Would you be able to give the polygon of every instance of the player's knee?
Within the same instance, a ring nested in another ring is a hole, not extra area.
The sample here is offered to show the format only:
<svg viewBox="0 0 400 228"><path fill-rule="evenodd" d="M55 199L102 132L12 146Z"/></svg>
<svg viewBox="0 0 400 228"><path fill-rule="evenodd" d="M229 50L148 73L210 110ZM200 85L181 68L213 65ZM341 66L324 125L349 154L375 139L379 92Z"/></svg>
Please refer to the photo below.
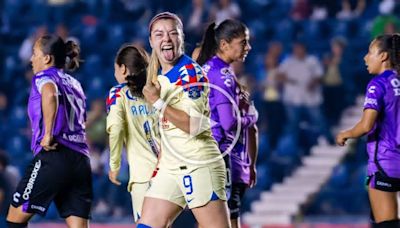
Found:
<svg viewBox="0 0 400 228"><path fill-rule="evenodd" d="M7 227L10 228L27 228L28 223L26 222L22 223L18 223L9 221L7 221Z"/></svg>
<svg viewBox="0 0 400 228"><path fill-rule="evenodd" d="M374 228L400 228L400 220L392 220L388 221L385 221L377 223L375 223L371 226Z"/></svg>

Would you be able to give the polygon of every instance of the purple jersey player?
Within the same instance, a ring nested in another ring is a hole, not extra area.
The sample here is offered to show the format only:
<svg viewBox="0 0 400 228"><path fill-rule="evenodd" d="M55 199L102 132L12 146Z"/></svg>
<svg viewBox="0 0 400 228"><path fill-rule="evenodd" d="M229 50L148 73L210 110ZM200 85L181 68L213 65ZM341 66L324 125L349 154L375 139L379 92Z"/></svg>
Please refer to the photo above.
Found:
<svg viewBox="0 0 400 228"><path fill-rule="evenodd" d="M32 140L31 147L34 157L18 187L14 194L7 218L8 227L26 227L27 223L34 214L45 215L50 203L54 201L59 213L66 221L69 227L88 227L92 197L91 170L89 160L89 153L85 135L85 102L86 98L79 82L63 70L73 70L79 67L79 48L76 43L69 41L65 43L60 37L52 35L46 35L39 38L35 43L31 59L34 75L28 103L28 111L32 128Z"/></svg>
<svg viewBox="0 0 400 228"><path fill-rule="evenodd" d="M337 144L343 146L348 138L359 138L364 135L368 135L367 150L369 158L368 163L368 191L373 217L373 227L400 227L398 216L398 209L396 195L400 188L400 115L399 111L400 107L400 78L398 72L400 72L400 34L394 34L392 35L381 35L374 39L369 46L369 50L364 59L370 74L377 74L369 83L367 89L365 98L363 115L360 121L352 128L338 134L336 138Z"/></svg>
<svg viewBox="0 0 400 228"><path fill-rule="evenodd" d="M231 181L231 191L228 202L231 213L231 221L232 227L240 227L240 203L245 191L247 187L254 185L256 178L256 170L255 166L256 156L256 151L253 149L249 155L247 148L247 137L249 128L253 128L257 120L257 113L253 105L249 105L248 94L241 86L238 82L235 74L230 64L236 61L244 61L251 48L249 42L249 32L247 27L241 22L234 20L226 20L216 27L214 22L207 28L197 61L203 68L211 84L217 87L211 87L211 91L209 97L209 101L211 112L211 119L216 122L212 128L212 132L214 137L219 144L219 148L222 153L229 152L230 156L225 159L227 163L228 177ZM238 118L235 107L239 108L241 118ZM225 96L220 90L225 91L230 97ZM237 131L240 131L239 138L235 138ZM233 149L227 152L228 147ZM238 121L241 121L239 129Z"/></svg>

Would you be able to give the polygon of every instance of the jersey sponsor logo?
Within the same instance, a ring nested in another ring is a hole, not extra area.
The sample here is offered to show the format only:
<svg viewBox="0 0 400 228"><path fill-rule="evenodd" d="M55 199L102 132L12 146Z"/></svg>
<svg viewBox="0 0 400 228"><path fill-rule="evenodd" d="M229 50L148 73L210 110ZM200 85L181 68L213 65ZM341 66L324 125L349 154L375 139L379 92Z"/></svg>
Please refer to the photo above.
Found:
<svg viewBox="0 0 400 228"><path fill-rule="evenodd" d="M40 169L41 165L41 160L38 160L35 164L30 177L28 181L28 183L26 187L22 196L22 197L24 200L28 200L31 193L37 177L39 169Z"/></svg>
<svg viewBox="0 0 400 228"><path fill-rule="evenodd" d="M233 73L231 69L232 68L226 67L222 68L221 68L220 72L221 74L221 78L224 82L224 84L228 87L232 87L233 85L234 80L233 75Z"/></svg>
<svg viewBox="0 0 400 228"><path fill-rule="evenodd" d="M159 155L159 151L157 146L152 136L151 131L150 125L148 121L145 121L143 126L147 142L148 142L154 154L157 156Z"/></svg>
<svg viewBox="0 0 400 228"><path fill-rule="evenodd" d="M169 127L169 122L167 118L165 117L163 117L161 122L162 124L162 129L168 129Z"/></svg>
<svg viewBox="0 0 400 228"><path fill-rule="evenodd" d="M376 185L387 187L391 187L393 186L389 183L380 181L378 181L377 180Z"/></svg>
<svg viewBox="0 0 400 228"><path fill-rule="evenodd" d="M21 194L19 192L15 192L13 195L13 200L15 203L19 203L19 198L20 200Z"/></svg>
<svg viewBox="0 0 400 228"><path fill-rule="evenodd" d="M107 108L107 112L109 112L112 105L116 104L116 101L118 97L120 97L122 96L118 93L121 91L122 87L116 86L117 87L113 87L110 92L108 98L107 96L106 104Z"/></svg>
<svg viewBox="0 0 400 228"><path fill-rule="evenodd" d="M370 86L368 89L368 93L375 93L376 87L377 86Z"/></svg>
<svg viewBox="0 0 400 228"><path fill-rule="evenodd" d="M45 208L42 206L35 205L31 205L31 209L35 209L40 211L43 212L45 211Z"/></svg>
<svg viewBox="0 0 400 228"><path fill-rule="evenodd" d="M376 99L372 98L367 98L369 97L365 98L364 105L364 106L369 105L377 105L378 104Z"/></svg>

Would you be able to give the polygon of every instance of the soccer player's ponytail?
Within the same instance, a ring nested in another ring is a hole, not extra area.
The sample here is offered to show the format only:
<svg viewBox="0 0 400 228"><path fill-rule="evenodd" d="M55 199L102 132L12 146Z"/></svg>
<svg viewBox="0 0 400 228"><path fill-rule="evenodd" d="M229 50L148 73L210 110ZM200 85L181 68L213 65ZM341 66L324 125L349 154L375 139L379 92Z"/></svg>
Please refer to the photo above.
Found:
<svg viewBox="0 0 400 228"><path fill-rule="evenodd" d="M388 58L390 65L391 68L397 71L398 74L400 74L400 34L396 33L392 34L388 34L380 35L375 38L376 43L377 41L377 46L380 52L384 52L388 53Z"/></svg>
<svg viewBox="0 0 400 228"><path fill-rule="evenodd" d="M146 82L146 78L147 74L146 70L149 64L149 58L147 53L141 48L137 47L133 45L123 45L118 52L116 57L115 62L118 66L125 65L126 69L128 70L129 74L125 79L132 95L134 96L143 98L143 94L142 91L144 86Z"/></svg>
<svg viewBox="0 0 400 228"><path fill-rule="evenodd" d="M218 47L218 45L215 34L215 25L216 27L215 21L208 26L204 35L203 38L200 48L200 52L197 59L196 60L197 63L202 66L203 65L215 54Z"/></svg>
<svg viewBox="0 0 400 228"><path fill-rule="evenodd" d="M60 69L65 69L71 71L75 70L79 67L80 59L80 48L75 42L71 41L64 42L62 38L56 35L44 35L37 41L40 45L41 51L42 49L43 54L52 56L54 62L54 66Z"/></svg>
<svg viewBox="0 0 400 228"><path fill-rule="evenodd" d="M147 70L147 82L145 82L149 84L152 82L156 82L157 80L158 72L160 68L160 64L157 55L153 49L150 57L149 64Z"/></svg>
<svg viewBox="0 0 400 228"><path fill-rule="evenodd" d="M396 34L398 33L392 35L392 47L390 55L392 67L396 70L399 75L400 73L400 34Z"/></svg>

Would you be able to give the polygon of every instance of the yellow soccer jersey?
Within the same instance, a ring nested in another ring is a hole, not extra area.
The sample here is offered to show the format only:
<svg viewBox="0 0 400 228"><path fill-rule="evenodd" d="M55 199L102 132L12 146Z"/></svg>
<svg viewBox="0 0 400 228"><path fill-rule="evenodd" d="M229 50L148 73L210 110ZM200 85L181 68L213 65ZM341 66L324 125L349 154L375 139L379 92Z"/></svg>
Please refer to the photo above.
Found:
<svg viewBox="0 0 400 228"><path fill-rule="evenodd" d="M208 101L208 94L209 88L200 84L193 86L193 83L207 83L207 79L203 74L201 67L186 55L183 55L172 69L164 75L159 75L157 78L161 86L161 98L169 105L177 109L184 111L189 115L191 120L194 119L200 120L201 124L201 129L191 129L191 135L185 132L175 126L164 117L161 116L160 128L161 142L161 154L159 164L160 169L165 168L171 171L184 172L193 170L199 167L207 166L215 162L223 164L222 157L216 142L212 136L210 125L210 111Z"/></svg>
<svg viewBox="0 0 400 228"><path fill-rule="evenodd" d="M154 109L146 103L144 99L132 96L126 84L121 84L111 88L107 102L107 133L109 134L110 154L110 159L109 164L111 170L116 170L120 168L122 148L125 144L126 147L130 173L130 183L137 182L144 182L149 181L156 167L159 153L159 146L158 117ZM130 188L131 184L127 186Z"/></svg>

